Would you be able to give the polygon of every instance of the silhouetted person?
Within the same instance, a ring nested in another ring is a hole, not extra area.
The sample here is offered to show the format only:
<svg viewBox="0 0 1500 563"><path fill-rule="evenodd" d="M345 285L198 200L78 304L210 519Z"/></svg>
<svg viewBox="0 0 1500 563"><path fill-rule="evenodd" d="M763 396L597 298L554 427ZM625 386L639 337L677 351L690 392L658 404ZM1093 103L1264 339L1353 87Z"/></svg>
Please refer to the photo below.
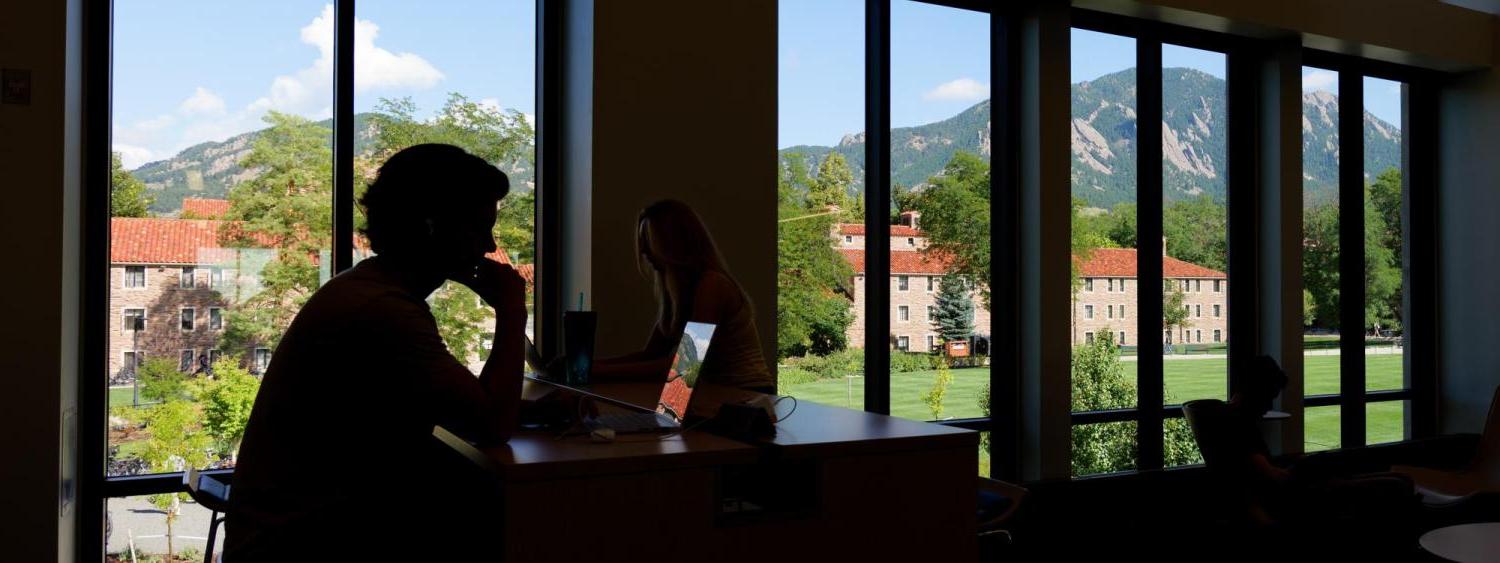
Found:
<svg viewBox="0 0 1500 563"><path fill-rule="evenodd" d="M508 193L508 178L494 167L454 146L429 144L410 147L390 157L360 202L368 222L364 232L375 255L329 281L304 305L280 341L267 369L246 431L233 481L226 541L228 561L348 560L350 555L425 553L429 555L453 543L480 540L431 523L449 515L444 503L457 493L432 493L434 458L432 427L438 424L474 442L505 443L517 425L526 316L523 279L511 268L484 257L497 249L492 236L497 202ZM425 299L448 279L472 288L495 312L494 345L478 378L446 348Z"/></svg>
<svg viewBox="0 0 1500 563"><path fill-rule="evenodd" d="M663 199L643 209L637 217L636 248L639 266L643 273L652 277L658 304L657 320L643 348L629 355L597 360L591 373L599 380L634 378L664 380L687 323L691 321L717 325L700 372L702 380L713 384L774 394L775 383L763 356L752 304L746 293L730 275L716 244L700 217L684 202Z"/></svg>
<svg viewBox="0 0 1500 563"><path fill-rule="evenodd" d="M1300 528L1319 527L1325 531L1344 523L1359 522L1370 534L1382 529L1400 529L1416 507L1414 490L1409 480L1391 473L1354 475L1331 456L1314 455L1303 458L1290 467L1281 467L1271 460L1269 449L1258 425L1287 384L1287 375L1271 357L1259 356L1253 360L1246 377L1228 402L1196 401L1200 443L1205 458L1228 482L1241 487L1248 503L1250 519L1263 526Z"/></svg>

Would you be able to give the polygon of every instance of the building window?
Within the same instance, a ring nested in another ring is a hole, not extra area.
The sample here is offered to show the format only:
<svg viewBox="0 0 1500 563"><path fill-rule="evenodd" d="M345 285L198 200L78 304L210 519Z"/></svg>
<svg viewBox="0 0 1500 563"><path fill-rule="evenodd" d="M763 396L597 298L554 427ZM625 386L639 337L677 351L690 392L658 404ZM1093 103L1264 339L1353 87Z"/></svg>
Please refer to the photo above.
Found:
<svg viewBox="0 0 1500 563"><path fill-rule="evenodd" d="M1217 330L1213 330L1213 342L1217 343L1221 342L1221 330L1215 329Z"/></svg>
<svg viewBox="0 0 1500 563"><path fill-rule="evenodd" d="M898 287L898 291L907 291L909 288L909 276L903 275L897 277Z"/></svg>
<svg viewBox="0 0 1500 563"><path fill-rule="evenodd" d="M926 276L926 292L933 292L935 289L936 276Z"/></svg>
<svg viewBox="0 0 1500 563"><path fill-rule="evenodd" d="M844 238L846 243L852 243L854 238L850 235L846 235Z"/></svg>
<svg viewBox="0 0 1500 563"><path fill-rule="evenodd" d="M1213 317L1217 318L1221 317L1221 305L1215 304L1213 307Z"/></svg>
<svg viewBox="0 0 1500 563"><path fill-rule="evenodd" d="M195 308L187 307L180 310L180 329L185 332L189 332L194 330L195 318L196 313Z"/></svg>
<svg viewBox="0 0 1500 563"><path fill-rule="evenodd" d="M122 332L135 331L145 331L147 319L144 308L128 308L122 310Z"/></svg>
<svg viewBox="0 0 1500 563"><path fill-rule="evenodd" d="M935 317L935 312L936 308L932 305L928 305L926 308L926 321L933 321Z"/></svg>
<svg viewBox="0 0 1500 563"><path fill-rule="evenodd" d="M937 346L936 337L933 335L927 335L926 337L927 347L929 351L937 350Z"/></svg>
<svg viewBox="0 0 1500 563"><path fill-rule="evenodd" d="M1094 305L1084 305L1084 315L1085 319L1094 319Z"/></svg>
<svg viewBox="0 0 1500 563"><path fill-rule="evenodd" d="M223 287L224 280L223 277L223 269L215 267L210 269L210 287L214 289L219 289Z"/></svg>
<svg viewBox="0 0 1500 563"><path fill-rule="evenodd" d="M1126 284L1127 286L1127 280L1125 279L1121 279L1120 278L1119 283L1120 290L1122 293L1127 291Z"/></svg>
<svg viewBox="0 0 1500 563"><path fill-rule="evenodd" d="M903 336L898 336L897 343L897 349L903 351L909 351L909 336Z"/></svg>
<svg viewBox="0 0 1500 563"><path fill-rule="evenodd" d="M195 355L194 350L189 349L185 349L180 351L180 357L179 370L185 372L191 371L194 366L194 361Z"/></svg>
<svg viewBox="0 0 1500 563"><path fill-rule="evenodd" d="M1126 331L1119 331L1119 337L1118 344L1122 346L1126 344Z"/></svg>
<svg viewBox="0 0 1500 563"><path fill-rule="evenodd" d="M1201 304L1193 306L1195 307L1195 317L1197 318L1201 318L1202 316L1202 309Z"/></svg>
<svg viewBox="0 0 1500 563"><path fill-rule="evenodd" d="M1094 332L1085 332L1085 342L1088 344L1093 344L1095 336Z"/></svg>
<svg viewBox="0 0 1500 563"><path fill-rule="evenodd" d="M122 362L120 372L121 375L132 377L136 374L137 370L143 359L144 355L134 351L124 351L122 354Z"/></svg>
<svg viewBox="0 0 1500 563"><path fill-rule="evenodd" d="M127 289L142 288L146 287L146 270L145 266L125 266L124 270L123 287Z"/></svg>
<svg viewBox="0 0 1500 563"><path fill-rule="evenodd" d="M1085 281L1085 291L1092 292L1093 290L1093 283L1095 281L1091 278L1086 278Z"/></svg>
<svg viewBox="0 0 1500 563"><path fill-rule="evenodd" d="M1202 331L1201 329L1199 330L1195 330L1195 339L1197 343L1201 343L1203 342L1202 335Z"/></svg>
<svg viewBox="0 0 1500 563"><path fill-rule="evenodd" d="M1107 278L1107 285L1108 283L1107 290L1109 292L1115 292L1115 278Z"/></svg>
<svg viewBox="0 0 1500 563"><path fill-rule="evenodd" d="M217 307L212 307L208 309L209 317L209 330L222 330L223 324L222 309Z"/></svg>
<svg viewBox="0 0 1500 563"><path fill-rule="evenodd" d="M208 365L212 366L216 364L219 360L221 356L221 351L217 349L211 349L207 350Z"/></svg>
<svg viewBox="0 0 1500 563"><path fill-rule="evenodd" d="M271 352L269 348L256 348L253 353L253 363L252 367L255 374L262 374L268 369L271 358Z"/></svg>
<svg viewBox="0 0 1500 563"><path fill-rule="evenodd" d="M1114 317L1114 305L1106 305L1106 318L1113 319Z"/></svg>
<svg viewBox="0 0 1500 563"><path fill-rule="evenodd" d="M915 238L909 236L906 240L909 247L915 247Z"/></svg>
<svg viewBox="0 0 1500 563"><path fill-rule="evenodd" d="M191 267L183 267L181 270L179 280L179 288L189 289L194 287L195 272L195 268Z"/></svg>
<svg viewBox="0 0 1500 563"><path fill-rule="evenodd" d="M1213 285L1213 291L1217 293L1222 291L1222 280L1214 280Z"/></svg>
<svg viewBox="0 0 1500 563"><path fill-rule="evenodd" d="M1126 318L1126 305L1122 304L1123 305L1119 305L1119 317L1122 319Z"/></svg>
<svg viewBox="0 0 1500 563"><path fill-rule="evenodd" d="M904 322L909 320L909 306L905 305L900 305L897 310L898 314L898 320Z"/></svg>

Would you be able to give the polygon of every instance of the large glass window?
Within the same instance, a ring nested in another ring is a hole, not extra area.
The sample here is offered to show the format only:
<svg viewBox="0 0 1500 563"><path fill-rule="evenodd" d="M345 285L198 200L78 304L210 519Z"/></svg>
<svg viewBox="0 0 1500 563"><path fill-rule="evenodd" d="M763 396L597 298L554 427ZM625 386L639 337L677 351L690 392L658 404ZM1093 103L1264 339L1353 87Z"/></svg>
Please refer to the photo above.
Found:
<svg viewBox="0 0 1500 563"><path fill-rule="evenodd" d="M864 408L864 365L866 293L864 202L864 2L860 0L781 0L778 7L778 186L777 358L778 392L808 401L859 409Z"/></svg>
<svg viewBox="0 0 1500 563"><path fill-rule="evenodd" d="M1304 242L1303 254L1304 392L1307 396L1338 394L1341 387L1340 262L1339 215L1339 173L1340 169L1338 71L1304 66L1302 79L1303 137L1303 216ZM1305 448L1309 451L1339 447L1340 407L1313 407L1306 409L1304 417Z"/></svg>
<svg viewBox="0 0 1500 563"><path fill-rule="evenodd" d="M1404 234L1402 193L1404 176L1402 150L1404 83L1365 76L1363 85L1365 118L1364 127L1365 228L1364 234L1366 304L1365 309L1365 388L1370 391L1400 390L1407 387L1404 379L1403 314L1403 248ZM1367 423L1371 434L1376 435L1376 426L1393 422L1373 418L1375 412L1393 410L1395 427L1401 427L1401 408L1389 409L1393 405L1372 405Z"/></svg>
<svg viewBox="0 0 1500 563"><path fill-rule="evenodd" d="M892 291L892 302L933 308L933 319L893 325L890 330L899 341L920 342L932 337L939 350L902 348L891 355L890 402L892 416L921 420L982 417L990 374L978 345L990 338L990 155L991 142L990 63L990 14L908 0L891 1L890 132L890 202L867 202L889 209L890 273L897 290L905 290L908 277L921 276L933 281L932 292Z"/></svg>
<svg viewBox="0 0 1500 563"><path fill-rule="evenodd" d="M108 374L107 476L135 475L232 466L245 421L207 425L202 422L221 413L248 412L277 343L303 302L334 274L332 125L334 116L335 10L331 3L300 0L276 3L274 10L240 4L122 0L112 4L112 139L109 316L121 325L108 333ZM530 280L534 253L535 1L518 0L478 3L443 11L404 2L359 2L353 50L355 114L339 116L354 121L355 185L361 187L391 152L420 141L458 144L496 164L512 178L512 194L503 201L495 236L503 250L491 258L513 264ZM208 525L192 525L191 537L167 524L192 514L191 504L164 494L148 513L136 497L110 502L109 550L117 553L129 538L121 524L148 517L164 525L131 524L145 554L165 554L174 539L178 557ZM475 298L440 292L432 304L450 348L460 357L483 356L472 343L485 319ZM365 257L367 246L356 240L354 259Z"/></svg>
<svg viewBox="0 0 1500 563"><path fill-rule="evenodd" d="M379 43L374 49L365 47L364 39L356 37L355 95L356 127L356 198L388 157L402 149L422 143L454 144L498 167L510 178L510 193L500 202L493 234L499 249L488 258L515 267L530 282L535 263L535 1L517 0L446 6L387 0L359 1L356 30ZM447 282L428 298L441 334L451 353L478 373L488 355L494 320L491 311L472 291L454 282ZM368 255L367 246L356 232L356 261ZM527 313L534 311L534 293L528 284ZM364 226L363 212L356 209L356 227ZM527 321L527 334L531 336L533 323Z"/></svg>
<svg viewBox="0 0 1500 563"><path fill-rule="evenodd" d="M1102 309L1112 312L1115 306L1134 302L1139 283L1126 283L1137 276L1136 181L1138 139L1136 125L1136 39L1081 29L1072 30L1072 84L1071 250L1072 286L1070 308L1072 355L1072 411L1081 412L1131 408L1137 405L1137 341L1128 337L1139 334L1130 321L1090 312ZM1073 474L1080 475L1127 470L1137 466L1134 423L1081 425L1073 427ZM1096 284L1104 284L1105 292L1078 291ZM1153 252L1155 242L1143 246ZM1105 335L1090 340L1088 334Z"/></svg>

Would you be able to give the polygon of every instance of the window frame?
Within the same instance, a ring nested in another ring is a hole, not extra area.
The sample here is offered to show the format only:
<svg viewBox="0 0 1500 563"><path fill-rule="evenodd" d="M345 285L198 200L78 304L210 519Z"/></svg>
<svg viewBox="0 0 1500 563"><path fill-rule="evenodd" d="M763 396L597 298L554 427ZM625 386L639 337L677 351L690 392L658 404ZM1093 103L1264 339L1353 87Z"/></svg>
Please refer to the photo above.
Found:
<svg viewBox="0 0 1500 563"><path fill-rule="evenodd" d="M197 269L195 266L180 266L177 289L193 289L196 287Z"/></svg>
<svg viewBox="0 0 1500 563"><path fill-rule="evenodd" d="M222 331L224 328L223 307L207 307L208 317L207 329L210 331Z"/></svg>
<svg viewBox="0 0 1500 563"><path fill-rule="evenodd" d="M191 373L194 367L197 356L195 349L188 348L179 350L179 372Z"/></svg>
<svg viewBox="0 0 1500 563"><path fill-rule="evenodd" d="M148 287L147 268L145 265L135 265L125 264L122 269L121 289L126 290L142 290ZM139 267L140 273L140 285L132 285L131 282L134 278L132 275L131 270Z"/></svg>
<svg viewBox="0 0 1500 563"><path fill-rule="evenodd" d="M182 484L182 472L116 477L106 475L107 420L111 319L110 293L116 288L110 276L110 206L108 190L85 190L80 212L85 226L81 256L82 334L79 345L82 354L78 378L78 450L77 553L103 556L104 499L177 492ZM547 281L561 278L560 233L560 121L549 118L561 104L563 14L558 4L535 0L535 148L536 342L543 354L556 355L560 340L562 301L559 288ZM333 96L333 233L332 266L336 274L353 265L354 182L353 173L354 119L353 90L355 0L334 0ZM105 87L84 88L81 103L82 154L81 165L84 186L108 186L110 175L113 86L111 63L114 47L114 7L112 2L89 2L82 8L82 72L87 82ZM151 277L142 264L143 285L121 289L138 290L150 287ZM183 287L180 274L175 289L197 289L196 264L193 283ZM204 473L228 474L231 470L211 470Z"/></svg>
<svg viewBox="0 0 1500 563"><path fill-rule="evenodd" d="M139 332L146 332L149 326L148 313L146 308L140 307L130 307L126 308L121 308L121 333L132 331ZM133 326L127 327L127 324L134 324L132 323L126 323L128 319L132 318L128 313L132 311L141 311L139 317L141 320L141 328L136 330Z"/></svg>
<svg viewBox="0 0 1500 563"><path fill-rule="evenodd" d="M179 312L179 320L178 327L180 332L185 333L191 333L197 331L196 312L197 307L180 307Z"/></svg>

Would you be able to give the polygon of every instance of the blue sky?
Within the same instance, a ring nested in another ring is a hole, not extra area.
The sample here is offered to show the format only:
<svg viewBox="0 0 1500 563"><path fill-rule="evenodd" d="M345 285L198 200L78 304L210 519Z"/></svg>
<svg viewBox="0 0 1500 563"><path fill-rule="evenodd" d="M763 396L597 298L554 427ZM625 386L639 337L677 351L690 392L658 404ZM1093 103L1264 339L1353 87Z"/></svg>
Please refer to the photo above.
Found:
<svg viewBox="0 0 1500 563"><path fill-rule="evenodd" d="M114 79L114 144L128 167L169 157L186 147L263 127L260 119L268 108L318 119L331 116L331 5L324 0L280 0L250 6L186 0L130 1L116 1ZM534 113L534 0L459 0L434 4L392 0L360 0L356 17L356 111L368 111L382 98L410 97L425 114L441 105L451 91L499 108Z"/></svg>
<svg viewBox="0 0 1500 563"><path fill-rule="evenodd" d="M863 131L863 2L859 0L781 0L779 7L779 148L802 144L833 145L845 134ZM983 14L898 0L892 4L892 124L897 127L924 124L950 117L989 95L988 18ZM1072 34L1072 76L1075 83L1135 66L1134 39L1075 29ZM1163 46L1163 66L1194 68L1221 78L1226 77L1224 54L1167 44ZM1400 88L1393 83L1366 78L1366 108L1379 117L1399 126Z"/></svg>

